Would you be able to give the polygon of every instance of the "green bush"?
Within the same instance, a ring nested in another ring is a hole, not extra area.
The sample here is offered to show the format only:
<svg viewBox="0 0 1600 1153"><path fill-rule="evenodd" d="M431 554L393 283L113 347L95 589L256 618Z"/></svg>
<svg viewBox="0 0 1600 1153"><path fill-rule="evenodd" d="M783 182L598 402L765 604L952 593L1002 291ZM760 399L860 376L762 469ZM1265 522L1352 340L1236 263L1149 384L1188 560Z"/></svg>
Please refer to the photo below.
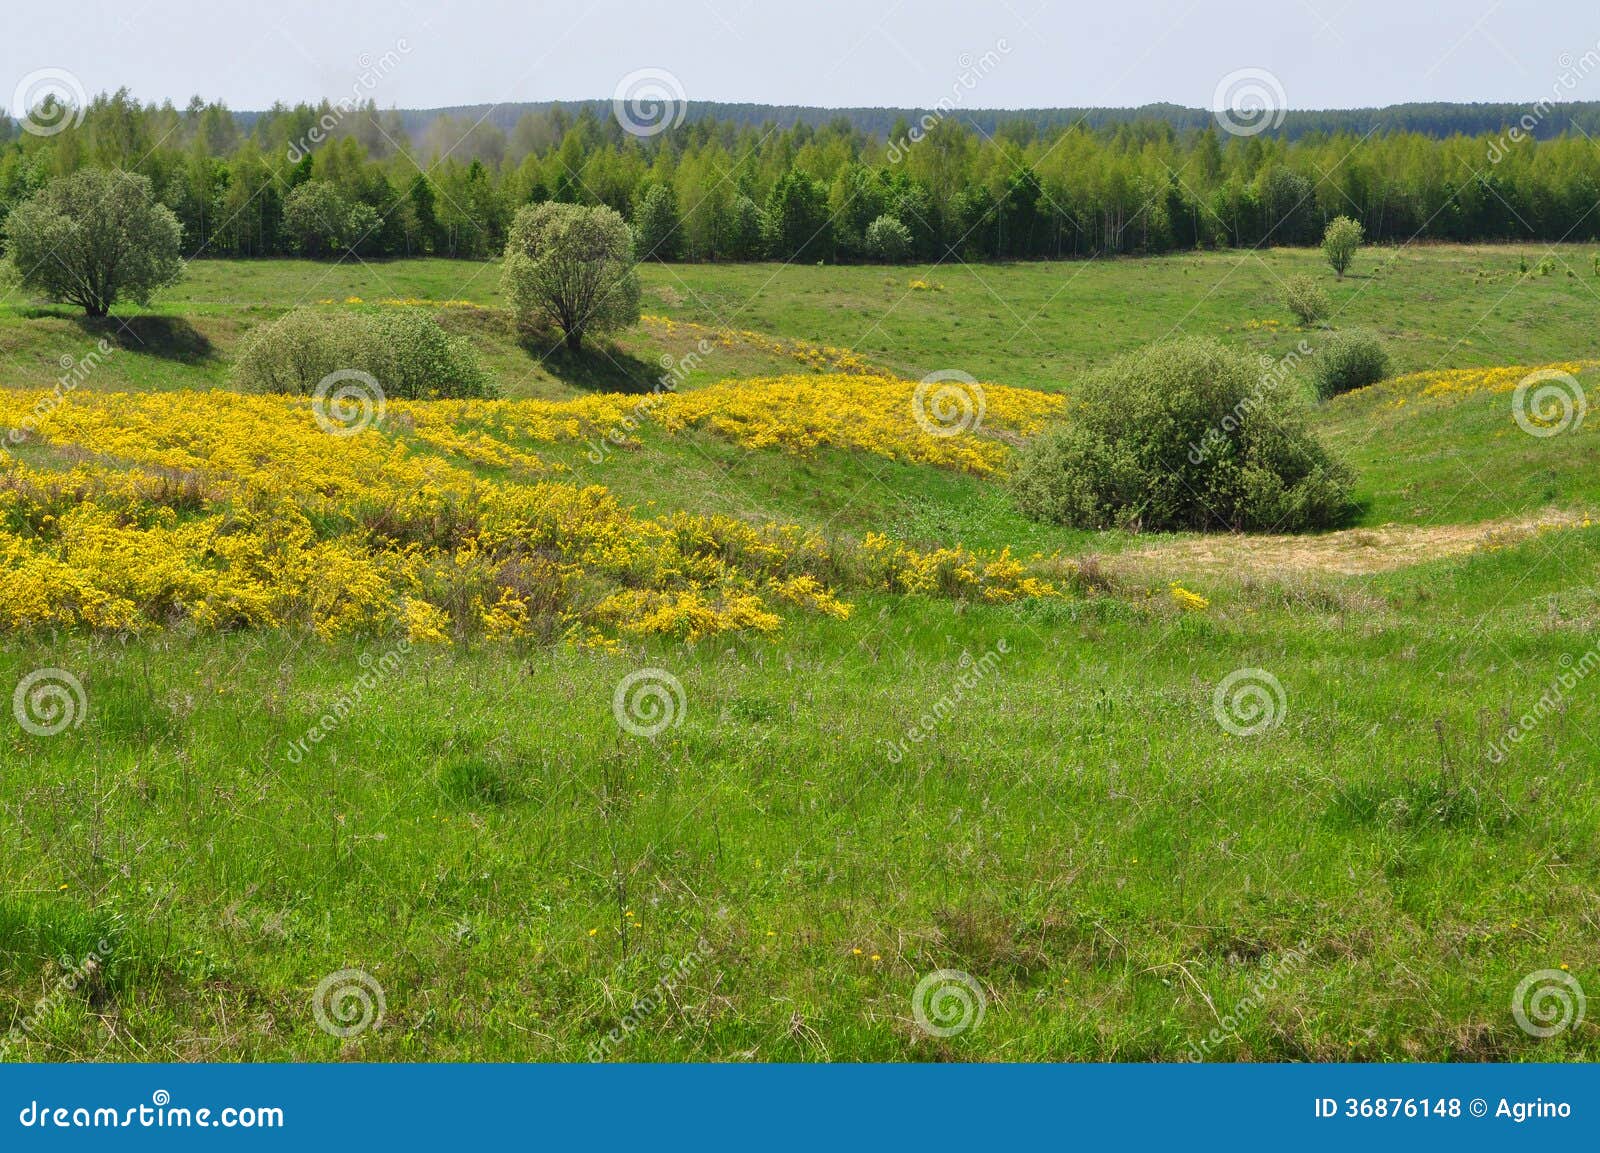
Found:
<svg viewBox="0 0 1600 1153"><path fill-rule="evenodd" d="M878 217L869 224L864 235L864 244L869 256L885 263L899 263L908 258L912 250L913 238L909 229L895 217L885 214Z"/></svg>
<svg viewBox="0 0 1600 1153"><path fill-rule="evenodd" d="M429 315L408 309L381 311L299 308L252 333L243 344L234 372L236 382L245 390L310 395L329 374L341 370L357 370L376 378L386 397L402 399L477 398L493 396L497 391L466 339L450 336Z"/></svg>
<svg viewBox="0 0 1600 1153"><path fill-rule="evenodd" d="M1385 378L1390 373L1390 359L1382 344L1369 333L1352 330L1334 334L1321 346L1312 362L1311 375L1313 386L1318 396L1325 400L1335 395L1375 383Z"/></svg>
<svg viewBox="0 0 1600 1153"><path fill-rule="evenodd" d="M1348 510L1352 475L1304 426L1301 413L1287 397L1282 375L1263 377L1253 359L1214 341L1191 337L1125 355L1088 375L1072 392L1068 419L1018 450L1009 484L1021 509L1030 516L1083 528L1123 527L1136 529L1296 531L1335 524Z"/></svg>
<svg viewBox="0 0 1600 1153"><path fill-rule="evenodd" d="M1308 326L1316 324L1323 320L1332 311L1331 300L1313 278L1302 274L1289 277L1283 287L1283 300L1285 305L1297 318L1302 325Z"/></svg>

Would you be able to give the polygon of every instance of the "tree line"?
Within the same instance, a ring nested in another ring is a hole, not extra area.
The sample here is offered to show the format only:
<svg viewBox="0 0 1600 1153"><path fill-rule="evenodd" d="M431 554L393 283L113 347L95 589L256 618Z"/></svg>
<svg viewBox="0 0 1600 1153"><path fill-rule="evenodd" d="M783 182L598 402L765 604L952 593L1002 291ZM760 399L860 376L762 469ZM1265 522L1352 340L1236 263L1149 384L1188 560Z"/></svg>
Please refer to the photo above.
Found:
<svg viewBox="0 0 1600 1153"><path fill-rule="evenodd" d="M1600 240L1600 149L1581 135L1496 132L1435 138L1420 132L1325 130L1243 136L1155 117L1100 124L1043 125L1020 115L987 132L954 116L896 120L881 134L839 115L826 123L751 124L702 116L650 137L633 136L599 105L548 106L524 113L508 131L493 122L436 116L415 136L403 114L365 105L284 105L246 116L196 98L186 108L140 103L123 91L97 97L63 130L47 136L15 131L0 147L0 220L54 178L92 166L138 173L182 225L185 257L498 256L519 207L544 202L608 206L632 223L641 257L669 260L1037 259L1162 252L1203 247L1316 244L1335 216L1354 218L1370 241Z"/></svg>

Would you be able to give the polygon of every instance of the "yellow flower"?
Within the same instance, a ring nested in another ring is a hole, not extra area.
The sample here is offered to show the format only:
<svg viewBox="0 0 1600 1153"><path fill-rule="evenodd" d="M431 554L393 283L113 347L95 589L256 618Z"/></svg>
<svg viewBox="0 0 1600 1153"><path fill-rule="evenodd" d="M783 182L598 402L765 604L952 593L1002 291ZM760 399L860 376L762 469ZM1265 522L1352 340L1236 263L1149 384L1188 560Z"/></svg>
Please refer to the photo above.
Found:
<svg viewBox="0 0 1600 1153"><path fill-rule="evenodd" d="M1177 605L1184 611L1202 611L1209 607L1209 601L1205 598L1184 588L1176 582L1172 582L1169 587L1170 594Z"/></svg>

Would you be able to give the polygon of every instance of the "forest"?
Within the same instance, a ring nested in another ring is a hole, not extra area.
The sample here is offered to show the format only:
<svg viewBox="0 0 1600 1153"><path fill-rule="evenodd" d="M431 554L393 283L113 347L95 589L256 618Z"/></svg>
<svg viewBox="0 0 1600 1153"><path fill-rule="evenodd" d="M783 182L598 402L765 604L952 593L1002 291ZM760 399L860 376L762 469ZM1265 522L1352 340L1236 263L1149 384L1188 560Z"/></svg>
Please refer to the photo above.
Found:
<svg viewBox="0 0 1600 1153"><path fill-rule="evenodd" d="M1361 223L1370 241L1589 241L1600 237L1600 151L1581 125L1593 105L1535 106L1536 116L1509 106L1412 106L1408 113L1290 113L1276 130L1234 135L1176 108L1062 119L1043 114L899 113L883 132L883 115L791 115L754 123L754 106L731 106L721 119L702 110L658 134L634 135L598 101L528 107L506 130L505 115L422 116L351 100L240 113L196 97L185 108L143 103L124 90L96 97L50 135L0 127L0 219L53 178L90 165L138 172L183 225L185 257L489 257L501 253L516 208L539 201L609 205L634 225L641 257L672 262L1048 259L1315 243L1329 219L1346 214Z"/></svg>

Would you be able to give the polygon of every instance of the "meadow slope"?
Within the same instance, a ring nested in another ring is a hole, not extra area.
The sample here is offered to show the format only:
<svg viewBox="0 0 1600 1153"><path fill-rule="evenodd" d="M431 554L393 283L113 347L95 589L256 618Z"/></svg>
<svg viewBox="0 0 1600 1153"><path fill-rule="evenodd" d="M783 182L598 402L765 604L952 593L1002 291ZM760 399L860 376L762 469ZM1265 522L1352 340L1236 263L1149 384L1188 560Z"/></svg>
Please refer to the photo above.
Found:
<svg viewBox="0 0 1600 1153"><path fill-rule="evenodd" d="M1297 251L971 269L650 267L641 328L582 358L517 338L497 306L493 266L431 261L374 265L196 263L180 289L108 326L13 298L0 307L0 426L29 425L0 468L1 687L49 669L70 674L82 693L0 730L0 984L9 1059L714 1060L1596 1060L1595 1016L1543 1038L1519 1027L1512 1000L1528 976L1600 990L1594 629L1600 618L1600 421L1530 436L1514 418L1515 387L1537 366L1558 366L1590 394L1600 380L1590 251L1564 248L1551 275L1521 276L1517 249L1440 247L1364 255L1361 275L1331 286L1339 318L1385 335L1403 375L1317 408L1312 423L1356 467L1358 511L1339 532L1294 539L1080 532L1026 521L1002 488L1009 448L1054 418L1082 367L1170 331L1201 332L1277 357L1323 334L1297 330L1273 299L1275 279L1316 261ZM226 393L232 353L249 329L300 302L323 308L426 308L477 343L508 401L394 403L373 429L329 437L306 402ZM980 434L929 438L908 415L913 379L956 368L991 383ZM965 973L984 1015L948 1037L925 1029L930 973ZM312 1002L332 982L383 995L343 1037ZM639 407L662 372L678 372L678 395ZM63 357L91 366L56 404Z"/></svg>

